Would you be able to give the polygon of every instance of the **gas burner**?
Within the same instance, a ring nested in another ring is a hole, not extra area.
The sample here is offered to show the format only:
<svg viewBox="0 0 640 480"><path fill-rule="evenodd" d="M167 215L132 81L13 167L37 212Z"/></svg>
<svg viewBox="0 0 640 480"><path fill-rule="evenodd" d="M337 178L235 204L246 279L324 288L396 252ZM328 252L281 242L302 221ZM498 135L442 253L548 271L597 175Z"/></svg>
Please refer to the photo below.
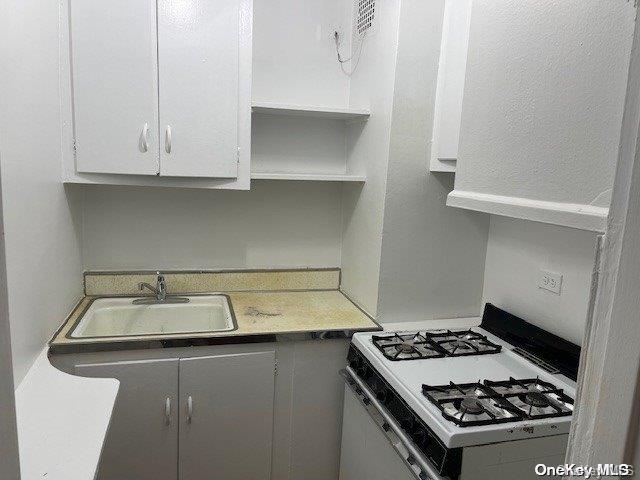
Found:
<svg viewBox="0 0 640 480"><path fill-rule="evenodd" d="M394 347L400 352L403 353L411 353L415 351L416 351L416 347L412 344L408 342L404 341L405 342L400 343Z"/></svg>
<svg viewBox="0 0 640 480"><path fill-rule="evenodd" d="M445 353L435 345L428 341L424 336L419 333L395 333L395 334L379 336L373 336L372 341L388 360L408 360L429 358L444 357Z"/></svg>
<svg viewBox="0 0 640 480"><path fill-rule="evenodd" d="M472 350L473 348L470 344L465 341L461 340L456 340L449 342L450 347L452 347L455 351L455 349L459 349Z"/></svg>
<svg viewBox="0 0 640 480"><path fill-rule="evenodd" d="M405 360L461 356L496 353L501 352L501 346L492 343L484 336L471 330L457 331L444 330L435 332L396 333L387 335L374 335L372 339L377 348L382 351L385 357L391 360Z"/></svg>
<svg viewBox="0 0 640 480"><path fill-rule="evenodd" d="M517 380L511 377L508 381L494 382L486 380L484 383L502 397L508 401L521 411L525 417L530 419L562 416L571 415L573 411L573 400L553 385L537 378L531 379Z"/></svg>
<svg viewBox="0 0 640 480"><path fill-rule="evenodd" d="M464 413L472 414L476 415L483 412L484 408L479 400L473 397L465 397L460 401L459 410Z"/></svg>
<svg viewBox="0 0 640 480"><path fill-rule="evenodd" d="M538 379L517 380L511 377L508 381L485 381L472 384L454 384L452 381L449 385L437 386L422 385L422 393L442 411L443 416L461 427L477 425L483 425L523 420L571 415L573 410L573 400L551 384Z"/></svg>
<svg viewBox="0 0 640 480"><path fill-rule="evenodd" d="M550 404L549 400L542 393L538 392L529 392L518 397L525 403L534 407L540 408L544 408L549 406Z"/></svg>
<svg viewBox="0 0 640 480"><path fill-rule="evenodd" d="M501 346L493 343L484 336L471 330L464 331L448 331L441 333L426 333L427 338L434 343L447 352L447 356L461 356L485 354L497 353L501 351Z"/></svg>
<svg viewBox="0 0 640 480"><path fill-rule="evenodd" d="M422 390L424 395L441 410L444 417L462 427L468 426L485 425L520 420L519 412L480 383L462 384L456 384L452 382L448 385L434 386L423 385Z"/></svg>

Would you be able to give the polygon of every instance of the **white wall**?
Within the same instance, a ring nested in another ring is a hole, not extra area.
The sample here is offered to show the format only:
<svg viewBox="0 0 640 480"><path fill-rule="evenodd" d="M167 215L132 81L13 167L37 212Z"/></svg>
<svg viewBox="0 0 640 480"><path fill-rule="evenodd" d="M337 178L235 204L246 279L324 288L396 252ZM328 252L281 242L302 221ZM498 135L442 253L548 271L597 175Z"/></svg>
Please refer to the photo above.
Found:
<svg viewBox="0 0 640 480"><path fill-rule="evenodd" d="M211 191L180 189L111 187L85 187L83 249L84 267L89 270L166 269L267 268L284 267L334 267L340 265L340 186L333 183L253 181L251 191Z"/></svg>
<svg viewBox="0 0 640 480"><path fill-rule="evenodd" d="M376 13L379 17L377 31L366 38L357 67L351 76L350 93L350 106L370 108L372 113L365 125L355 124L349 126L347 137L348 170L354 172L366 172L367 182L362 185L343 185L342 249L342 288L350 297L370 314L375 315L377 311L383 219L389 149L391 118L398 36L399 0L385 0L377 3ZM344 68L350 72L353 66L349 64Z"/></svg>
<svg viewBox="0 0 640 480"><path fill-rule="evenodd" d="M459 154L456 177L456 190L548 201L608 206L618 148L624 98L636 10L633 1L569 0L528 1L516 0L475 0L473 4Z"/></svg>
<svg viewBox="0 0 640 480"><path fill-rule="evenodd" d="M2 3L0 14L0 61L4 73L0 77L0 151L2 166L2 189L10 318L15 382L19 384L33 360L81 295L82 273L78 219L79 196L73 189L65 190L61 182L61 136L58 71L58 3L42 0L9 0Z"/></svg>
<svg viewBox="0 0 640 480"><path fill-rule="evenodd" d="M484 279L484 301L489 302L549 331L577 344L581 344L585 325L590 294L591 276L594 268L596 233L497 216L491 216ZM540 268L563 274L562 292L560 296L537 287Z"/></svg>
<svg viewBox="0 0 640 480"><path fill-rule="evenodd" d="M253 114L252 119L251 172L337 173L345 173L346 159L346 129L343 121L303 117Z"/></svg>
<svg viewBox="0 0 640 480"><path fill-rule="evenodd" d="M342 73L336 58L335 46L332 35L334 30L350 31L352 1L340 0L254 0L253 85L253 101L306 105L346 106L349 94L349 78ZM347 57L350 47L350 36L346 36L343 53Z"/></svg>
<svg viewBox="0 0 640 480"><path fill-rule="evenodd" d="M440 317L477 315L480 310L488 220L486 215L450 208L445 205L446 196L453 187L453 177L449 174L428 174L429 136L424 133L432 130L444 1L404 0L401 7L399 43L391 131L391 140L384 219L378 315L380 321L414 321Z"/></svg>

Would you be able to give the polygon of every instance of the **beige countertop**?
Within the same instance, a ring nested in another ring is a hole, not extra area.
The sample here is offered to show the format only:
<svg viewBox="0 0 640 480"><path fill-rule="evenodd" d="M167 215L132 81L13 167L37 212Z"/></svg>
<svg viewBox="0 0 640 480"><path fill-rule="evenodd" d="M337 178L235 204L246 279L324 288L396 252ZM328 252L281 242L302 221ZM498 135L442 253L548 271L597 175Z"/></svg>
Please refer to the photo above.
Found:
<svg viewBox="0 0 640 480"><path fill-rule="evenodd" d="M96 296L87 296L83 298L50 342L50 347L75 346L116 342L120 343L142 341L148 342L187 339L208 339L242 337L250 336L341 331L357 332L381 330L381 327L338 290L318 290L312 291L222 292L229 296L235 314L237 330L225 332L171 335L87 338L78 339L70 338L71 331Z"/></svg>

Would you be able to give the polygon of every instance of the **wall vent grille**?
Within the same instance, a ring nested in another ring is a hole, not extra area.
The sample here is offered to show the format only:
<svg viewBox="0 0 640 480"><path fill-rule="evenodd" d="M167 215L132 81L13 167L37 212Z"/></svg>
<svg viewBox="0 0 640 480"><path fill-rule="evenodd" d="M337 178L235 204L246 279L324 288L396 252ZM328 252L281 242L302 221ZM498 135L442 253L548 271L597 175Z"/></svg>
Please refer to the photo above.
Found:
<svg viewBox="0 0 640 480"><path fill-rule="evenodd" d="M357 8L356 26L356 30L358 35L362 35L368 30L372 27L374 21L375 15L375 10L376 0L355 0Z"/></svg>

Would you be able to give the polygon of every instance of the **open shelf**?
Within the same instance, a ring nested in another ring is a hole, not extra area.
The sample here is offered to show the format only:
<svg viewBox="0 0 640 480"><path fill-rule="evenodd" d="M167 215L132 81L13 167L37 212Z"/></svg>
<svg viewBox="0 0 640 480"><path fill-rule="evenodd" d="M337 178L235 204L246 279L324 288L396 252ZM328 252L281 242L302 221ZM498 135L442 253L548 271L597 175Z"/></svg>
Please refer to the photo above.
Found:
<svg viewBox="0 0 640 480"><path fill-rule="evenodd" d="M326 119L349 120L367 119L370 115L370 111L366 109L343 108L335 107L309 106L256 102L252 102L252 111L256 113L272 115L313 117Z"/></svg>
<svg viewBox="0 0 640 480"><path fill-rule="evenodd" d="M328 174L306 173L292 173L258 172L251 172L251 180L279 180L302 181L316 181L339 182L365 182L367 178L363 175L341 174Z"/></svg>
<svg viewBox="0 0 640 480"><path fill-rule="evenodd" d="M448 194L446 204L449 206L493 214L574 228L602 233L606 230L609 208L583 204L574 204L537 200L519 197L495 195L455 189Z"/></svg>

